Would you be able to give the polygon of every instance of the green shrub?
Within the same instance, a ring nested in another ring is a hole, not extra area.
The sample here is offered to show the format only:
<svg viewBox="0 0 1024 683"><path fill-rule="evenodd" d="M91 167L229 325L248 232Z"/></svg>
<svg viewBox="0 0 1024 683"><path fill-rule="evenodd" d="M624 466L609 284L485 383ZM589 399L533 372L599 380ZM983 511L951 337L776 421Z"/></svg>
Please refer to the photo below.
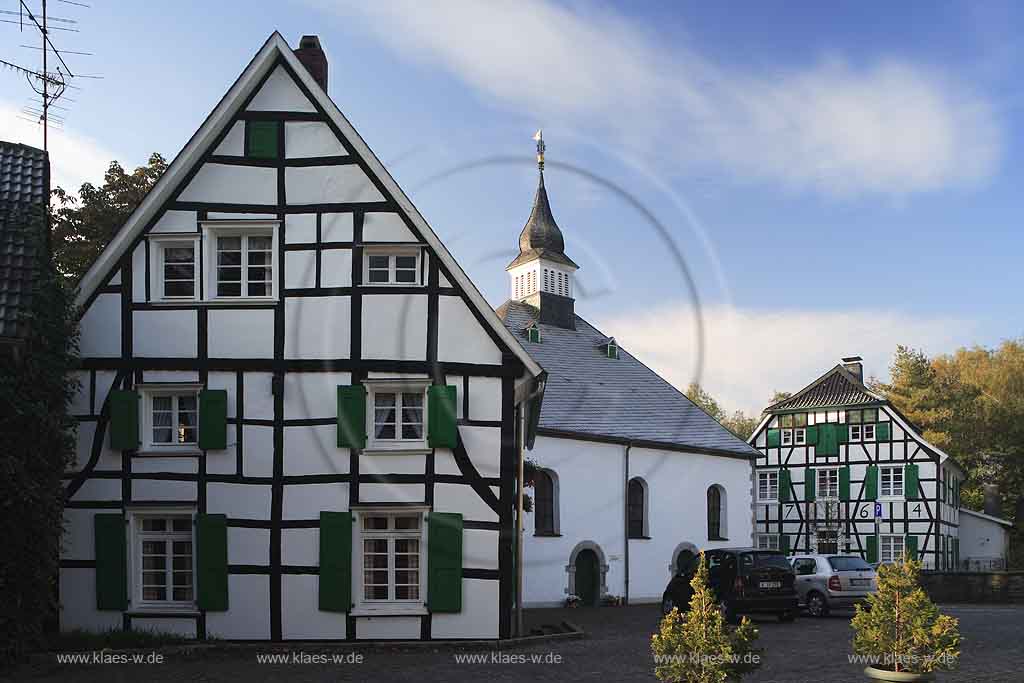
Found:
<svg viewBox="0 0 1024 683"><path fill-rule="evenodd" d="M697 572L691 582L693 591L688 612L684 615L675 608L662 620L659 632L652 636L652 650L655 656L655 676L666 683L721 683L738 680L746 673L760 666L760 650L752 647L759 634L753 624L745 616L736 629L727 625L708 583L708 569L702 552Z"/></svg>

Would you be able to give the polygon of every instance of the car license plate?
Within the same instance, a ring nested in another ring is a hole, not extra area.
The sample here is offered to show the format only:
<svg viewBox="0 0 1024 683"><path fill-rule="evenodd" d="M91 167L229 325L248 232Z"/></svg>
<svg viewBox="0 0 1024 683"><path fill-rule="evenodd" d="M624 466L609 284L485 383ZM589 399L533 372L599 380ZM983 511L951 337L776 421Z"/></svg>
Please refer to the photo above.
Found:
<svg viewBox="0 0 1024 683"><path fill-rule="evenodd" d="M776 589L781 588L782 585L780 581L763 581L758 584L761 589Z"/></svg>
<svg viewBox="0 0 1024 683"><path fill-rule="evenodd" d="M851 579L850 582L852 586L863 586L870 585L871 581L870 579Z"/></svg>

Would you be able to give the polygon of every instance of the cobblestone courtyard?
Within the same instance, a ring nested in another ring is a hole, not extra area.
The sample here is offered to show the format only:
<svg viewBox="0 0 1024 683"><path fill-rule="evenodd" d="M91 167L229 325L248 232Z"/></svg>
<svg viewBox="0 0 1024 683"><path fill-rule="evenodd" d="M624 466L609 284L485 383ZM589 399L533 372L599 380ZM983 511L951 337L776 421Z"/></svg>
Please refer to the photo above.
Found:
<svg viewBox="0 0 1024 683"><path fill-rule="evenodd" d="M589 633L585 640L555 641L496 651L485 649L463 650L450 646L400 649L342 648L297 644L290 649L311 654L363 654L362 664L258 664L257 655L286 650L256 646L189 657L168 655L165 664L60 665L40 663L17 672L15 680L103 683L122 681L238 681L248 683L282 680L302 682L327 681L635 681L654 680L648 639L658 623L657 607L647 605L622 608L533 611L528 618L532 624L570 619ZM761 646L765 648L763 668L744 681L760 683L844 682L865 681L859 667L847 662L851 635L848 613L838 613L820 620L804 617L789 625L769 619L759 620ZM1020 630L1024 623L1024 606L944 606L943 610L959 618L964 643L960 670L940 676L940 681L1001 682L1024 681L1024 649L1020 645ZM455 658L464 653L487 659L486 663L459 663Z"/></svg>

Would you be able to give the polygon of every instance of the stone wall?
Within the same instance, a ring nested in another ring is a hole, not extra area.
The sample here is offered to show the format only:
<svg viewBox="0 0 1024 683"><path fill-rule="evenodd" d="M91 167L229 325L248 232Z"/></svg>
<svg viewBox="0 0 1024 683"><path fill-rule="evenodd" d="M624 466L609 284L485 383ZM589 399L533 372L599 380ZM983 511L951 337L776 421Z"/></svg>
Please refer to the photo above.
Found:
<svg viewBox="0 0 1024 683"><path fill-rule="evenodd" d="M935 602L1006 603L1024 603L1024 571L977 573L921 572L921 585Z"/></svg>

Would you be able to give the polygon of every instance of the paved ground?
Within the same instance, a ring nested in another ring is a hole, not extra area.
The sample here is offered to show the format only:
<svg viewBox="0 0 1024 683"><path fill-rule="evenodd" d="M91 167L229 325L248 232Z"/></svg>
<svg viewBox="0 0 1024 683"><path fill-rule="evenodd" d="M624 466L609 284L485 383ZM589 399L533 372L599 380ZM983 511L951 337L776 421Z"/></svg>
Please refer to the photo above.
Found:
<svg viewBox="0 0 1024 683"><path fill-rule="evenodd" d="M457 648L413 648L398 651L367 648L360 650L326 649L322 646L296 646L292 649L329 656L357 652L365 657L361 664L259 664L256 655L279 650L258 648L191 658L168 656L167 663L148 665L39 665L17 672L17 680L101 683L124 681L178 682L183 681L243 681L247 683L282 680L303 682L326 681L447 681L653 681L653 664L649 649L649 636L656 628L659 616L655 605L618 608L532 611L530 622L556 622L565 618L580 624L590 635L586 640L550 642L502 651L504 663L456 663ZM850 645L849 613L841 613L819 620L804 617L791 624L781 624L769 619L758 620L765 654L763 668L745 680L753 683L864 682L860 667L847 662ZM960 670L942 675L939 681L992 682L1024 681L1024 652L1019 633L1024 624L1024 606L946 606L943 610L959 618L964 644ZM517 656L539 658L538 663L521 663L508 660ZM471 654L493 658L490 650L473 650Z"/></svg>

